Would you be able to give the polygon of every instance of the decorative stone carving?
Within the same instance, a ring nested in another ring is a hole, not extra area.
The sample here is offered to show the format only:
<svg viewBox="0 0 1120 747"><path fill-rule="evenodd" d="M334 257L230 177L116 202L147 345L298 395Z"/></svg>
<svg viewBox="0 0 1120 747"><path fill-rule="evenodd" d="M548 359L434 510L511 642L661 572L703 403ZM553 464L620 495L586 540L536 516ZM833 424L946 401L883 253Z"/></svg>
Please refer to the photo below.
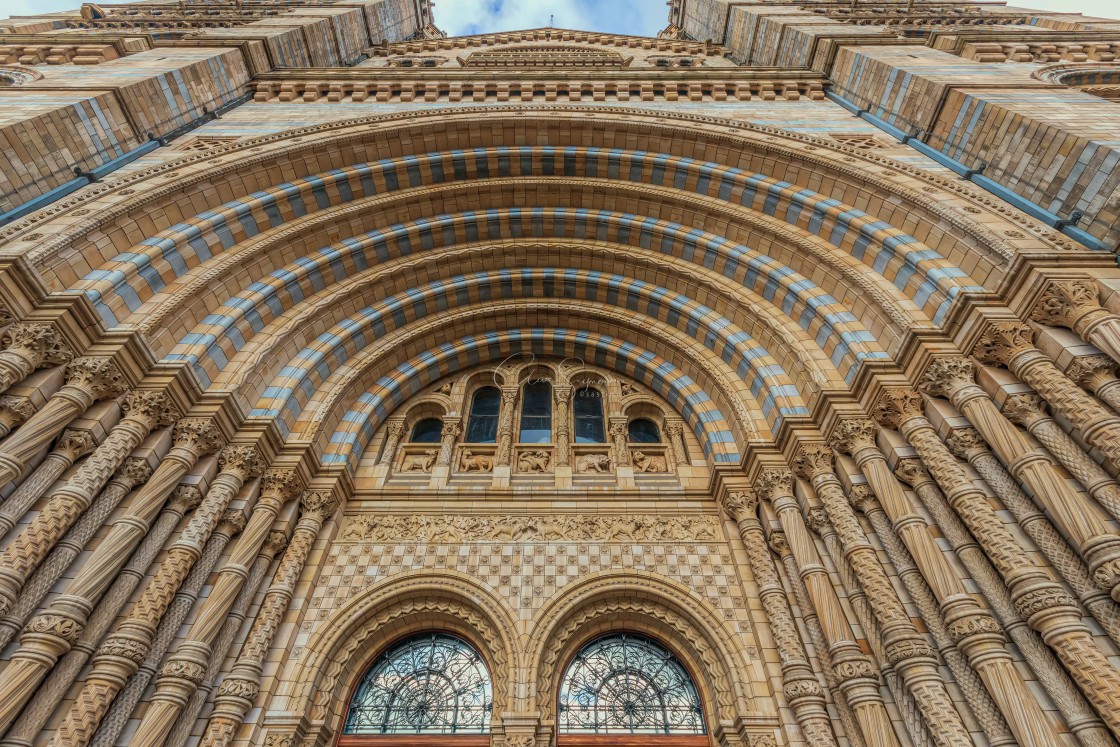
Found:
<svg viewBox="0 0 1120 747"><path fill-rule="evenodd" d="M668 471L665 457L658 455L647 455L639 450L634 450L631 455L631 459L636 472L649 473L663 473Z"/></svg>
<svg viewBox="0 0 1120 747"><path fill-rule="evenodd" d="M992 322L987 326L973 349L972 353L980 362L1001 365L1008 365L1013 357L1034 348L1032 330L1028 325L1017 321Z"/></svg>
<svg viewBox="0 0 1120 747"><path fill-rule="evenodd" d="M586 454L579 457L576 462L575 472L583 474L586 473L608 473L613 471L614 467L614 459L608 454Z"/></svg>
<svg viewBox="0 0 1120 747"><path fill-rule="evenodd" d="M439 453L439 449L428 449L420 454L409 454L405 456L402 462L400 470L401 473L413 472L430 473L435 465Z"/></svg>
<svg viewBox="0 0 1120 747"><path fill-rule="evenodd" d="M448 543L474 541L507 542L556 541L636 541L641 542L664 541L708 541L717 539L720 535L718 524L713 517L630 516L622 517L603 516L541 517L497 516L391 516L360 515L347 517L342 526L338 542L387 542L391 541L440 542Z"/></svg>
<svg viewBox="0 0 1120 747"><path fill-rule="evenodd" d="M26 397L20 397L9 395L2 395L0 399L0 439L4 436L30 418L35 413L35 408L30 399Z"/></svg>
<svg viewBox="0 0 1120 747"><path fill-rule="evenodd" d="M518 454L517 467L519 472L527 472L546 473L550 471L551 463L551 456L549 452L545 450L527 450L522 451Z"/></svg>
<svg viewBox="0 0 1120 747"><path fill-rule="evenodd" d="M1077 322L1085 315L1100 308L1096 283L1091 280L1064 280L1050 281L1046 287L1031 313L1032 320L1044 324L1074 329Z"/></svg>
<svg viewBox="0 0 1120 747"><path fill-rule="evenodd" d="M975 384L974 376L975 372L974 364L968 358L953 356L936 358L928 365L919 382L919 388L933 396L949 397L951 393L963 387Z"/></svg>
<svg viewBox="0 0 1120 747"><path fill-rule="evenodd" d="M494 456L483 454L475 454L469 449L463 449L460 455L460 459L459 472L472 472L489 473L493 471L494 465Z"/></svg>
<svg viewBox="0 0 1120 747"><path fill-rule="evenodd" d="M76 359L69 363L66 369L67 385L85 390L96 400L117 396L125 390L127 382L117 366L110 359L89 357Z"/></svg>

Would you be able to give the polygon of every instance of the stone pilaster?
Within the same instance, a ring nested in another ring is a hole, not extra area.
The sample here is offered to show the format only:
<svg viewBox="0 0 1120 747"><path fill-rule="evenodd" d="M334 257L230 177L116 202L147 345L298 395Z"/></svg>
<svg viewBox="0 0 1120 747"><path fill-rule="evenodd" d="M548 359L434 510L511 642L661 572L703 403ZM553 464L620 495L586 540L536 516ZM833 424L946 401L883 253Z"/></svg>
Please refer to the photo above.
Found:
<svg viewBox="0 0 1120 747"><path fill-rule="evenodd" d="M628 431L626 418L610 418L609 429L616 466L627 467L631 465L630 455L628 445Z"/></svg>
<svg viewBox="0 0 1120 747"><path fill-rule="evenodd" d="M48 557L32 576L21 592L18 600L9 613L0 619L0 650L8 644L38 607L42 600L76 559L129 492L138 485L142 484L150 477L152 469L145 459L129 458L116 472L91 506L58 544Z"/></svg>
<svg viewBox="0 0 1120 747"><path fill-rule="evenodd" d="M512 447L514 436L514 416L515 406L518 390L517 386L502 386L501 391L501 399L497 438L496 458L495 460L496 466L510 468L512 460Z"/></svg>
<svg viewBox="0 0 1120 747"><path fill-rule="evenodd" d="M22 474L28 462L75 418L84 412L97 400L117 396L124 391L125 382L117 366L111 360L100 358L78 358L67 365L65 382L43 407L0 445L0 485L14 479Z"/></svg>
<svg viewBox="0 0 1120 747"><path fill-rule="evenodd" d="M772 504L784 531L784 535L797 568L797 576L804 585L828 643L828 654L841 692L854 712L867 747L897 747L899 743L879 690L874 667L858 643L826 571L818 556L812 539L805 525L792 488L792 473L783 469L768 469L763 471L754 486L758 496Z"/></svg>
<svg viewBox="0 0 1120 747"><path fill-rule="evenodd" d="M783 690L809 745L838 745L831 727L823 691L811 667L771 556L760 524L756 514L758 500L754 493L746 490L729 490L721 498L721 507L736 523L745 548L751 572L759 588L760 598L778 649L783 678Z"/></svg>
<svg viewBox="0 0 1120 747"><path fill-rule="evenodd" d="M684 438L685 426L682 421L674 420L668 420L665 425L665 431L677 465L685 465L689 464L688 456Z"/></svg>
<svg viewBox="0 0 1120 747"><path fill-rule="evenodd" d="M10 609L19 591L30 575L88 507L116 470L156 426L169 424L177 415L166 394L155 391L136 391L127 396L121 406L122 418L67 482L52 493L46 504L30 523L5 548L0 560L0 613Z"/></svg>
<svg viewBox="0 0 1120 747"><path fill-rule="evenodd" d="M386 425L386 439L382 451L379 464L388 466L392 464L394 458L398 447L404 434L405 426L403 421L399 420L389 420Z"/></svg>
<svg viewBox="0 0 1120 747"><path fill-rule="evenodd" d="M914 626L866 538L832 470L833 452L823 444L804 444L799 447L793 462L794 472L811 483L828 514L883 632L885 656L895 666L916 703L936 743L943 745L968 744L968 731L955 708L938 670L938 663L933 651Z"/></svg>
<svg viewBox="0 0 1120 747"><path fill-rule="evenodd" d="M31 619L21 638L21 648L13 655L0 686L0 730L10 725L41 679L56 661L69 650L84 626L93 607L150 528L174 486L194 464L202 453L217 448L217 431L208 420L184 419L176 425L173 445L149 480L133 498L126 513L114 525L62 594L44 611Z"/></svg>
<svg viewBox="0 0 1120 747"><path fill-rule="evenodd" d="M1066 370L1065 374L1073 381L1095 395L1115 412L1120 412L1120 379L1115 374L1117 363L1107 356L1103 355L1077 357Z"/></svg>
<svg viewBox="0 0 1120 747"><path fill-rule="evenodd" d="M248 575L249 569L281 508L298 492L300 486L296 474L289 470L269 470L263 479L261 493L249 523L239 539L183 642L162 667L149 707L131 742L135 747L160 747L190 697L205 678L214 640L241 587Z"/></svg>
<svg viewBox="0 0 1120 747"><path fill-rule="evenodd" d="M200 557L205 546L227 508L246 480L260 475L265 463L255 446L234 445L225 448L219 458L220 471L211 484L201 504L180 536L171 546L142 594L115 632L106 639L93 657L93 666L73 706L56 730L51 744L55 747L86 747L112 701L148 655L159 624L174 598L175 594Z"/></svg>
<svg viewBox="0 0 1120 747"><path fill-rule="evenodd" d="M202 499L201 492L193 486L183 486L175 491L137 549L101 598L73 647L52 671L28 705L20 711L19 719L4 738L4 745L8 744L30 747L63 696L73 684L85 664L136 589L146 576L147 569L161 551L166 541L185 514L196 507Z"/></svg>
<svg viewBox="0 0 1120 747"><path fill-rule="evenodd" d="M1094 641L1090 632L1084 624L1077 604L1044 568L1038 567L1010 533L988 502L983 492L973 485L923 414L922 396L915 390L892 390L879 401L876 411L881 422L899 430L915 449L943 491L953 509L980 543L1007 584L1018 611L1052 648L1103 719L1115 733L1120 728L1120 675ZM963 358L938 359L926 373L926 385L941 393L947 386L958 391L972 382L972 364Z"/></svg>
<svg viewBox="0 0 1120 747"><path fill-rule="evenodd" d="M1113 533L1100 509L1056 470L1045 452L1034 447L1015 426L1002 415L988 396L974 381L971 362L964 359L939 359L927 371L923 382L930 393L943 393L966 416L983 438L1008 466L1009 470L1019 482L1025 485L1072 541L1093 572L1095 584L1120 600L1120 538ZM1083 395L1070 381L1066 383ZM1120 449L1120 435L1116 445Z"/></svg>
<svg viewBox="0 0 1120 747"><path fill-rule="evenodd" d="M1120 416L1106 408L1059 370L1047 356L1033 345L1031 327L1019 322L995 322L989 324L973 350L973 354L980 362L1005 366L1020 379L1034 388L1056 411L1061 413L1079 430L1086 441L1100 450L1114 467L1120 468Z"/></svg>
<svg viewBox="0 0 1120 747"><path fill-rule="evenodd" d="M1096 463L1085 452L1047 413L1041 398L1033 394L1023 394L1009 397L1004 404L1002 411L1005 416L1028 430L1086 489L1115 519L1120 520L1120 485L1114 480Z"/></svg>
<svg viewBox="0 0 1120 747"><path fill-rule="evenodd" d="M325 521L333 515L338 506L338 500L328 491L310 491L301 498L301 515L290 542L282 558L235 664L219 688L213 712L198 747L228 747L246 714L252 706L259 691L265 657L275 638L313 545Z"/></svg>
<svg viewBox="0 0 1120 747"><path fill-rule="evenodd" d="M74 359L74 352L51 323L16 323L6 328L0 341L0 394L21 381L40 367L65 364Z"/></svg>
<svg viewBox="0 0 1120 747"><path fill-rule="evenodd" d="M462 431L460 422L456 419L446 419L441 430L441 442L437 464L449 468L452 461L456 439L461 435Z"/></svg>
<svg viewBox="0 0 1120 747"><path fill-rule="evenodd" d="M36 411L30 398L3 394L0 398L0 439L6 437L13 430L28 420Z"/></svg>
<svg viewBox="0 0 1120 747"><path fill-rule="evenodd" d="M1115 361L1120 362L1120 317L1104 309L1100 304L1096 281L1089 279L1051 280L1031 313L1032 320L1044 324L1069 328L1107 354Z"/></svg>
<svg viewBox="0 0 1120 747"><path fill-rule="evenodd" d="M560 467L566 467L570 465L571 436L571 405L572 387L568 386L558 385L554 388L554 413L556 453L556 459L555 466Z"/></svg>
<svg viewBox="0 0 1120 747"><path fill-rule="evenodd" d="M1059 742L1050 729L1046 718L1017 672L998 625L968 592L936 544L925 520L918 514L878 448L875 439L878 428L870 419L842 419L834 430L832 442L836 449L852 456L886 515L880 513L873 504L871 517L884 525L876 528L897 535L928 585L939 605L932 610L944 618L944 627L984 682L989 692L1019 739L1058 747ZM1005 729L1006 724L988 718L985 731ZM914 584L920 594L925 584Z"/></svg>
<svg viewBox="0 0 1120 747"><path fill-rule="evenodd" d="M1037 632L1029 627L1017 609L1004 582L939 489L936 483L918 458L899 460L894 473L911 487L933 517L938 527L993 610L1007 634L1023 654L1031 669L1064 716L1071 729L1085 747L1102 747L1115 744L1105 727Z"/></svg>

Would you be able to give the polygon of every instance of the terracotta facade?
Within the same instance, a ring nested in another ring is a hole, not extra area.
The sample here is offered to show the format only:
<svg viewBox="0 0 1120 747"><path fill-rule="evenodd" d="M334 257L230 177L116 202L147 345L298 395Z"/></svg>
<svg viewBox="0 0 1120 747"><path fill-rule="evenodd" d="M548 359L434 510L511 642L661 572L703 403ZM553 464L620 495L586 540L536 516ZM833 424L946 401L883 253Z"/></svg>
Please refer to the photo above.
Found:
<svg viewBox="0 0 1120 747"><path fill-rule="evenodd" d="M444 744L532 747L663 744L733 747L1116 747L1120 742L1120 133L1120 21L989 4L674 1L658 38L547 28L447 38L428 0L90 4L72 12L0 20L0 746L289 747ZM415 635L451 636L486 666L486 730L472 736L351 732L350 704L372 666ZM650 640L694 686L698 730L666 736L571 728L564 678L594 640Z"/></svg>

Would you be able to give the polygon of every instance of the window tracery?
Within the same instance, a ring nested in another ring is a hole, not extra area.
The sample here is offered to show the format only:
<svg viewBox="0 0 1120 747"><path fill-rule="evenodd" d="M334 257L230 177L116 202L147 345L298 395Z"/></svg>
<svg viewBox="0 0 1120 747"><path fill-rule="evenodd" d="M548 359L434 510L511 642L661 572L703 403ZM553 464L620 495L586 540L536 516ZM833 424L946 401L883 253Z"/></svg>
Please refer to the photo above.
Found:
<svg viewBox="0 0 1120 747"><path fill-rule="evenodd" d="M477 651L461 639L441 633L427 633L409 638L391 647L378 658L362 678L350 703L343 730L343 735L404 734L484 734L489 732L493 699L491 679L485 663Z"/></svg>
<svg viewBox="0 0 1120 747"><path fill-rule="evenodd" d="M618 634L596 639L579 651L563 676L559 693L559 727L561 732L607 734L696 735L705 733L701 703L698 692L686 668L667 648L649 638L633 634Z"/></svg>

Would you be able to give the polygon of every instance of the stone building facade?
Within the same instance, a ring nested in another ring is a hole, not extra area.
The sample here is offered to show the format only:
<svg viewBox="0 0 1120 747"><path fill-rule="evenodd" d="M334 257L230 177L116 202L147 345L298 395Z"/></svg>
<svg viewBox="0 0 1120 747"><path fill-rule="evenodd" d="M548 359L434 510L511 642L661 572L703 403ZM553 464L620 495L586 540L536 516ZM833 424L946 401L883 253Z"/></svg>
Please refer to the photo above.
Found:
<svg viewBox="0 0 1120 747"><path fill-rule="evenodd" d="M656 38L545 28L448 39L427 0L180 0L85 5L79 10L0 22L0 747L156 746L833 747L1116 747L1120 742L1120 112L1120 21L983 3L670 0L668 27Z"/></svg>

